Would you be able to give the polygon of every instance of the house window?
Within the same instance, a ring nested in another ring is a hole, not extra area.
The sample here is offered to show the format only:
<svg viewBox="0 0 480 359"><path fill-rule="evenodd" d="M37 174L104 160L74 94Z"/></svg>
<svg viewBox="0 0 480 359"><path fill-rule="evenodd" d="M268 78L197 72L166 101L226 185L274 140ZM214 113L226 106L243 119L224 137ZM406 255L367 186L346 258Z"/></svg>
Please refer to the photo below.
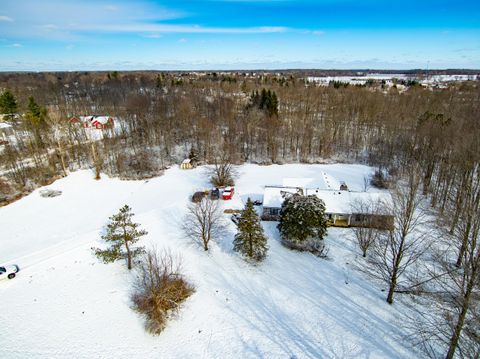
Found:
<svg viewBox="0 0 480 359"><path fill-rule="evenodd" d="M278 216L280 213L280 209L278 208L271 208L270 210L270 214L276 216Z"/></svg>

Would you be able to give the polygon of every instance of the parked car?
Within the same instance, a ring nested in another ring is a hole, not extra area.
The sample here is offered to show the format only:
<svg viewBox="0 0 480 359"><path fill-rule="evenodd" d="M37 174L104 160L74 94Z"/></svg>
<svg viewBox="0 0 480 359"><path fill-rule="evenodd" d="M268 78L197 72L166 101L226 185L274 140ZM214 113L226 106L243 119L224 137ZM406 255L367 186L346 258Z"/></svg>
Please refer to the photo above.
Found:
<svg viewBox="0 0 480 359"><path fill-rule="evenodd" d="M232 198L234 194L234 187L226 187L223 191L222 197L224 200L228 200L232 199Z"/></svg>
<svg viewBox="0 0 480 359"><path fill-rule="evenodd" d="M195 192L192 197L192 202L197 202L195 203L201 202L203 198L207 196L207 194L203 191L197 191L199 192Z"/></svg>
<svg viewBox="0 0 480 359"><path fill-rule="evenodd" d="M19 267L16 265L7 265L9 266L4 266L0 267L0 280L8 278L8 279L12 279L17 275L15 274L19 271Z"/></svg>
<svg viewBox="0 0 480 359"><path fill-rule="evenodd" d="M213 200L218 200L220 197L220 192L218 188L214 188L216 189L211 190L210 194L210 198Z"/></svg>

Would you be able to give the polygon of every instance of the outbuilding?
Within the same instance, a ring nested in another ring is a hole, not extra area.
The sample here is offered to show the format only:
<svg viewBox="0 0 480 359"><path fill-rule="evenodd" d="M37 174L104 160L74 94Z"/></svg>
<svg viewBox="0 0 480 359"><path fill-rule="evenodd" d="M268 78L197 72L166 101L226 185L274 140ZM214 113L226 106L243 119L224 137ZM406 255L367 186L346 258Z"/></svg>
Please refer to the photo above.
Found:
<svg viewBox="0 0 480 359"><path fill-rule="evenodd" d="M186 159L184 159L180 165L180 168L183 169L193 169L195 166L195 162L188 158Z"/></svg>

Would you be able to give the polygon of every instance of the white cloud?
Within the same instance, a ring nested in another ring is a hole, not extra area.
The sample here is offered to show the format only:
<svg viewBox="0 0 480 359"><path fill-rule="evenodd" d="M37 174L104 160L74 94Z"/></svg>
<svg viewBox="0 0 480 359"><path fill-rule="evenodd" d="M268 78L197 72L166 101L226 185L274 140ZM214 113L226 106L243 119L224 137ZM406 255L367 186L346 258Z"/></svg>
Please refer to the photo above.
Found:
<svg viewBox="0 0 480 359"><path fill-rule="evenodd" d="M117 6L113 5L107 5L103 7L105 8L104 9L107 11L114 12L119 10L119 8Z"/></svg>
<svg viewBox="0 0 480 359"><path fill-rule="evenodd" d="M7 22L12 22L14 21L13 18L9 17L10 16L0 15L0 21Z"/></svg>
<svg viewBox="0 0 480 359"><path fill-rule="evenodd" d="M161 34L155 33L153 33L151 34L142 35L144 36L142 37L154 39L161 38L162 36Z"/></svg>
<svg viewBox="0 0 480 359"><path fill-rule="evenodd" d="M280 33L290 29L279 26L263 26L246 28L238 27L228 27L201 26L193 24L166 24L161 21L185 18L188 14L168 9L149 0L123 1L121 6L112 5L112 0L78 1L52 0L42 2L42 6L38 6L38 0L1 0L2 10L13 17L1 16L0 20L9 21L15 19L15 24L4 29L2 35L6 37L17 38L40 38L46 40L60 40L69 42L88 38L93 32L108 33L130 33L152 38L157 38L166 33L187 34L192 33L230 34Z"/></svg>
<svg viewBox="0 0 480 359"><path fill-rule="evenodd" d="M93 23L77 23L68 27L67 29L75 31L92 31L101 32L124 33L146 33L150 32L159 33L206 33L231 34L278 33L288 31L288 28L284 27L259 27L241 28L219 27L206 27L195 25L177 25L157 24L137 23L115 24Z"/></svg>
<svg viewBox="0 0 480 359"><path fill-rule="evenodd" d="M10 46L12 47L19 48L24 46L18 43L15 43Z"/></svg>
<svg viewBox="0 0 480 359"><path fill-rule="evenodd" d="M184 38L182 38L177 41L180 43L186 43L188 40Z"/></svg>
<svg viewBox="0 0 480 359"><path fill-rule="evenodd" d="M43 25L42 28L48 30L54 30L58 29L58 26L53 24L45 24L47 25Z"/></svg>
<svg viewBox="0 0 480 359"><path fill-rule="evenodd" d="M0 6L3 13L8 15L0 15L0 22L13 22L11 26L2 28L2 36L20 38L35 38L65 40L70 41L79 36L83 31L88 33L90 24L101 24L106 27L119 28L126 25L155 23L155 22L182 18L186 14L168 9L148 0L123 1L121 6L112 5L112 0L78 1L54 0L42 1L40 7L38 0L0 0ZM69 24L76 24L74 27Z"/></svg>

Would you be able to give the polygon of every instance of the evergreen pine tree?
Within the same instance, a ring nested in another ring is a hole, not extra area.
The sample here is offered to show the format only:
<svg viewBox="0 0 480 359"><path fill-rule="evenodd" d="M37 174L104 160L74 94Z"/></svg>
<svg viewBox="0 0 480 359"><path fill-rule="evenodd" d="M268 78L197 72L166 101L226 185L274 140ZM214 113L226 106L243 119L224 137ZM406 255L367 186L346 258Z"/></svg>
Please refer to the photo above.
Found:
<svg viewBox="0 0 480 359"><path fill-rule="evenodd" d="M197 151L195 150L194 146L192 146L189 153L188 157L191 161L192 165L196 165L198 161Z"/></svg>
<svg viewBox="0 0 480 359"><path fill-rule="evenodd" d="M17 103L14 95L8 90L5 90L0 96L0 112L4 114L14 114L17 110Z"/></svg>
<svg viewBox="0 0 480 359"><path fill-rule="evenodd" d="M131 222L133 214L129 206L125 205L120 209L118 213L110 217L110 222L107 226L107 233L101 237L104 241L112 243L110 248L103 250L96 248L94 248L95 255L100 258L106 263L113 262L120 259L126 259L129 271L132 267L132 258L143 252L143 247L131 248L131 245L135 243L143 236L148 233L144 230L139 229L139 224ZM124 246L125 251L122 250Z"/></svg>
<svg viewBox="0 0 480 359"><path fill-rule="evenodd" d="M28 103L27 107L26 118L30 123L32 125L36 127L46 125L46 116L47 112L46 108L39 106L36 102L33 96L28 97Z"/></svg>
<svg viewBox="0 0 480 359"><path fill-rule="evenodd" d="M252 201L248 198L245 208L242 213L238 223L238 232L235 236L234 242L234 250L253 260L260 261L264 259L268 249L267 240L260 222L260 219L255 210Z"/></svg>
<svg viewBox="0 0 480 359"><path fill-rule="evenodd" d="M324 251L323 239L327 232L327 220L325 214L325 206L323 201L314 195L306 196L295 194L286 199L282 205L280 216L280 221L278 227L282 238L282 242L289 247L301 250L307 250L317 254L322 255Z"/></svg>
<svg viewBox="0 0 480 359"><path fill-rule="evenodd" d="M37 104L33 96L29 96L28 101L27 110L25 114L26 123L28 130L34 134L36 145L42 148L45 146L44 135L47 128L47 123L46 119L47 115L47 109Z"/></svg>

